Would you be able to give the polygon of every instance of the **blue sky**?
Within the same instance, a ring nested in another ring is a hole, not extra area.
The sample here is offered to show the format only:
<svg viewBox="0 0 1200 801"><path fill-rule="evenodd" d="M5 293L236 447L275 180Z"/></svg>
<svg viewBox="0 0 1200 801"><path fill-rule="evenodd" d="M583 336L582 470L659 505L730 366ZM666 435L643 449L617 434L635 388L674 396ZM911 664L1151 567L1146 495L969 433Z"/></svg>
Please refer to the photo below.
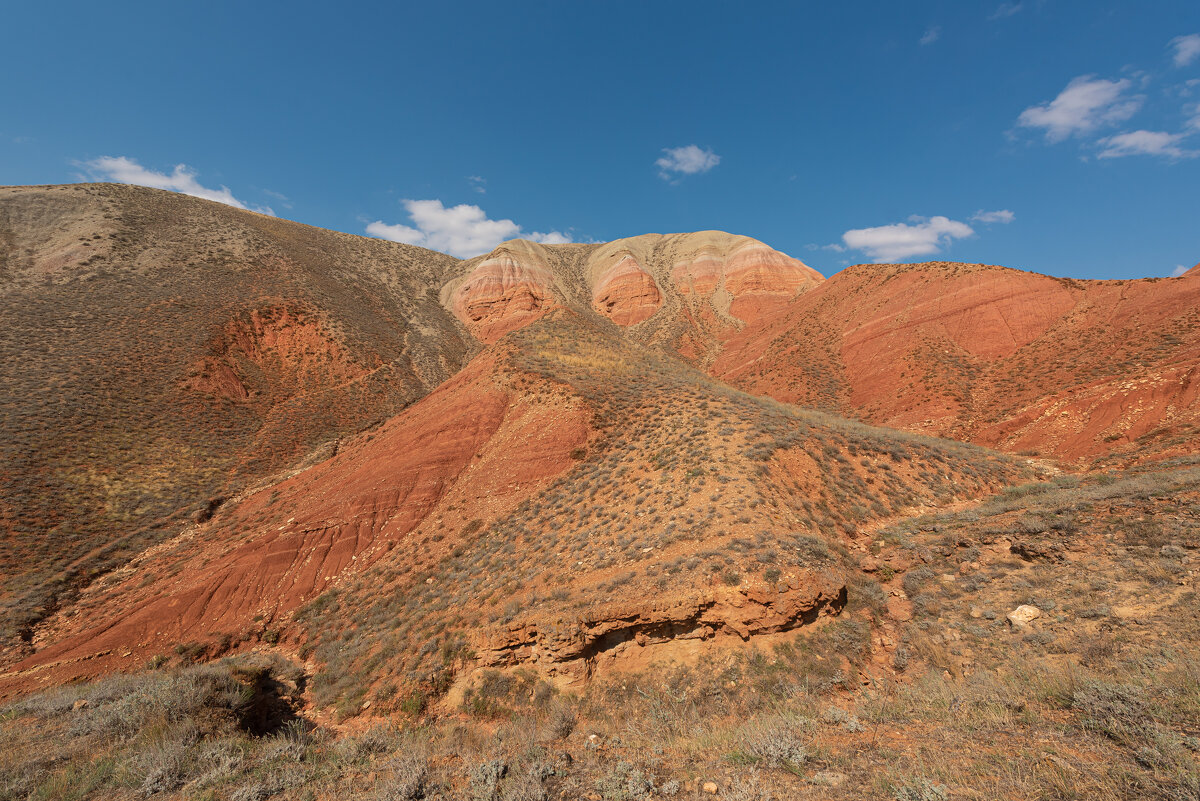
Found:
<svg viewBox="0 0 1200 801"><path fill-rule="evenodd" d="M850 263L888 259L979 261L1052 274L1088 278L1162 276L1200 261L1200 4L1193 0L1121 2L1063 0L805 3L654 2L228 3L32 3L8 3L0 39L0 184L37 184L108 178L174 188L336 230L389 236L468 256L516 234L551 241L601 241L644 233L716 228L754 236L830 274Z"/></svg>

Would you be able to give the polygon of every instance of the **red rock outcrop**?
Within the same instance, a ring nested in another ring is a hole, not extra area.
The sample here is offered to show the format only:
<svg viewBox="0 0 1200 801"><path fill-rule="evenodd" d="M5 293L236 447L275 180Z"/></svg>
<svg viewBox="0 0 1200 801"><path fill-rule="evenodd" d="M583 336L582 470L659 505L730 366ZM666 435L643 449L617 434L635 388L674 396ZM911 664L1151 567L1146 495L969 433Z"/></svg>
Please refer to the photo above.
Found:
<svg viewBox="0 0 1200 801"><path fill-rule="evenodd" d="M188 389L237 401L246 401L252 393L247 386L264 377L272 384L302 391L309 387L342 384L358 379L368 372L368 368L355 362L346 352L318 315L281 303L263 306L227 323L219 334L210 339L208 354L194 365L183 385ZM244 375L247 366L251 366L258 379Z"/></svg>
<svg viewBox="0 0 1200 801"><path fill-rule="evenodd" d="M814 288L824 281L823 277L802 262L758 242L752 242L737 249L730 255L726 268L726 289L732 297L730 313L743 322L750 322L785 305L801 292Z"/></svg>
<svg viewBox="0 0 1200 801"><path fill-rule="evenodd" d="M655 331L667 331L678 341L681 321L685 339L692 341L698 359L712 350L712 342L765 315L785 307L799 294L820 284L824 279L808 266L751 238L715 231L681 234L649 234L598 245L546 246L523 240L508 241L486 256L463 264L465 274L443 286L442 300L479 340L487 344L538 319L555 308L566 307L582 314L588 311L579 300L625 328L654 319L656 325L637 335L655 339ZM591 296L579 299L574 288L581 272Z"/></svg>
<svg viewBox="0 0 1200 801"><path fill-rule="evenodd" d="M752 239L726 236L709 241L699 240L695 252L671 266L671 276L679 292L686 296L710 299L719 314L731 316L744 323L752 322L768 312L787 304L800 292L818 285L824 280L821 275L801 262Z"/></svg>
<svg viewBox="0 0 1200 801"><path fill-rule="evenodd" d="M507 333L529 324L560 304L553 287L554 277L533 243L517 240L503 245L483 260L453 289L450 307L476 338L485 343L494 342Z"/></svg>
<svg viewBox="0 0 1200 801"><path fill-rule="evenodd" d="M641 322L652 316L662 306L662 295L652 276L643 269L632 255L625 255L601 275L593 291L593 306L619 325L626 326Z"/></svg>
<svg viewBox="0 0 1200 801"><path fill-rule="evenodd" d="M742 588L722 587L678 597L667 597L641 602L612 603L590 610L575 620L529 621L515 622L480 639L476 648L478 664L485 667L533 666L545 675L582 679L591 676L596 669L624 661L643 663L637 651L650 646L686 640L707 640L730 635L747 641L751 636L791 630L816 620L821 614L838 614L846 602L846 584L828 573L801 571L779 586Z"/></svg>

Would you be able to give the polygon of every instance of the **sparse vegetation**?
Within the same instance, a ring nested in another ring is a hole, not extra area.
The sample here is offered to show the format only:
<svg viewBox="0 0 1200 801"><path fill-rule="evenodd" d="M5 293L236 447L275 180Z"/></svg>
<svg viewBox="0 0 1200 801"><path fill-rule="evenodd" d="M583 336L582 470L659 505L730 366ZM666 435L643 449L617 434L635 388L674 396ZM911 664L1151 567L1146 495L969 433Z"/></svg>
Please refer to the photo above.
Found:
<svg viewBox="0 0 1200 801"><path fill-rule="evenodd" d="M838 334L815 318L794 320L730 386L695 366L712 364L722 344L699 316L664 316L621 329L595 308L580 267L592 244L546 251L564 304L490 346L468 371L481 386L463 416L402 441L434 443L405 482L369 464L326 485L306 483L314 463L354 464L366 443L395 450L396 413L431 391L481 349L436 293L460 267L454 260L287 223L118 187L80 187L80 197L42 198L49 216L95 207L104 235L69 275L30 273L0 203L0 264L15 275L5 330L13 331L0 410L13 435L2 443L0 634L9 702L0 709L0 799L102 798L305 799L704 799L1200 798L1200 668L1188 645L1200 639L1195 573L1200 537L1200 467L1196 457L1148 458L1191 448L1200 430L1180 421L1138 436L1121 428L1095 434L1102 472L1064 474L1050 464L938 438L872 427L837 414L884 418L889 401L858 409ZM1061 373L1044 366L1038 341L991 362L933 336L906 355L896 395L909 411L948 408L945 426L1007 421ZM289 597L265 596L248 570L210 589L221 605L173 635L142 619L138 637L161 639L69 653L31 666L60 632L137 618L148 598L194 603L174 585L257 537L286 569ZM1175 318L1169 334L1120 345L1119 365L1082 358L1078 374L1096 382L1194 342L1195 311ZM152 265L142 257L148 230L166 242ZM131 671L91 682L99 659ZM311 499L321 512L297 523L297 498ZM462 435L462 462L435 471ZM883 266L860 280L885 283L901 273ZM96 309L94 319L63 317L72 308ZM333 503L353 483L355 503Z"/></svg>

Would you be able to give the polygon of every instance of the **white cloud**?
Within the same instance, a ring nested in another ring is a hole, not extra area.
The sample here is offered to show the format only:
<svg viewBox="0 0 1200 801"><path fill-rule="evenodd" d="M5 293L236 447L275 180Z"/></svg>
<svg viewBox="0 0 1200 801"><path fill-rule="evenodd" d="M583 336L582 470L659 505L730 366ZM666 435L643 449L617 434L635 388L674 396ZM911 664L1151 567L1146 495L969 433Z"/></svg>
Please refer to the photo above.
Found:
<svg viewBox="0 0 1200 801"><path fill-rule="evenodd" d="M1005 209L990 211L980 210L970 218L970 220L986 224L1007 224L1013 222L1015 218L1015 214L1009 210Z"/></svg>
<svg viewBox="0 0 1200 801"><path fill-rule="evenodd" d="M989 22L1013 16L1022 10L1024 4L1020 2L1003 2L988 18Z"/></svg>
<svg viewBox="0 0 1200 801"><path fill-rule="evenodd" d="M914 216L909 218L912 224L900 223L870 228L848 230L843 235L843 240L848 248L864 251L871 260L878 263L899 261L913 257L938 253L955 239L964 238L974 234L973 229L965 223L938 216L927 218Z"/></svg>
<svg viewBox="0 0 1200 801"><path fill-rule="evenodd" d="M941 30L941 26L932 26L925 31L924 35L920 38L919 43L921 45L928 45L934 43L940 38Z"/></svg>
<svg viewBox="0 0 1200 801"><path fill-rule="evenodd" d="M1171 277L1179 277L1185 274L1190 268L1182 264L1177 266L1171 273Z"/></svg>
<svg viewBox="0 0 1200 801"><path fill-rule="evenodd" d="M467 177L467 180L473 190L481 194L486 194L486 179L477 175L472 175Z"/></svg>
<svg viewBox="0 0 1200 801"><path fill-rule="evenodd" d="M479 206L464 204L446 208L439 199L427 200L404 200L403 204L415 227L401 224L387 224L377 220L366 227L367 234L392 241L416 245L443 252L459 258L469 258L489 252L502 242L510 239L523 238L546 244L564 244L574 241L569 235L556 231L546 233L522 231L521 227L511 220L491 220Z"/></svg>
<svg viewBox="0 0 1200 801"><path fill-rule="evenodd" d="M1160 156L1170 158L1189 158L1200 155L1197 151L1184 150L1179 144L1186 136L1182 134L1173 134L1144 130L1138 130L1101 139L1098 144L1105 148L1099 153L1098 158L1114 158L1138 155Z"/></svg>
<svg viewBox="0 0 1200 801"><path fill-rule="evenodd" d="M1169 45L1174 48L1173 60L1176 67L1185 67L1200 57L1200 34L1190 34L1192 35L1180 36L1172 39Z"/></svg>
<svg viewBox="0 0 1200 801"><path fill-rule="evenodd" d="M171 174L158 172L142 167L136 160L125 157L110 157L106 156L84 163L83 167L94 175L117 182L167 190L218 202L241 209L248 209L274 216L273 210L269 207L252 207L234 197L227 187L222 186L218 189L206 188L196 180L197 172L184 164L176 165Z"/></svg>
<svg viewBox="0 0 1200 801"><path fill-rule="evenodd" d="M556 231L542 233L537 231L524 234L524 238L543 244L551 245L558 244L569 244L574 241L571 235Z"/></svg>
<svg viewBox="0 0 1200 801"><path fill-rule="evenodd" d="M694 144L675 148L664 148L663 152L667 155L656 160L655 164L660 170L660 176L666 179L670 179L672 173L688 175L707 172L720 163L720 157L707 147L703 149Z"/></svg>
<svg viewBox="0 0 1200 801"><path fill-rule="evenodd" d="M1053 101L1025 109L1016 121L1019 126L1044 129L1047 142L1059 142L1071 136L1089 132L1103 125L1127 119L1140 108L1143 98L1126 94L1132 83L1127 79L1109 81L1088 75L1075 78Z"/></svg>

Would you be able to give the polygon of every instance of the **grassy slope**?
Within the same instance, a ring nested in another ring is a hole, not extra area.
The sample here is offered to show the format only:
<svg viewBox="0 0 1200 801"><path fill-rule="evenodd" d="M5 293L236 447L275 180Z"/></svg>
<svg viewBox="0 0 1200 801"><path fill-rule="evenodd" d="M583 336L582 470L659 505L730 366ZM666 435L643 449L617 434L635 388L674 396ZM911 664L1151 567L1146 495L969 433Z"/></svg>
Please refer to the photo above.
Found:
<svg viewBox="0 0 1200 801"><path fill-rule="evenodd" d="M1183 463L1154 470L1028 485L956 512L902 520L873 534L871 553L859 560L865 579L911 595L915 616L890 634L880 609L864 608L823 626L801 630L770 648L719 654L693 667L621 675L574 693L560 693L530 673L490 674L465 714L419 720L401 714L368 728L317 729L295 722L265 736L252 734L248 710L293 697L300 673L282 662L247 656L203 667L177 667L60 690L22 700L0 712L0 797L333 798L702 798L705 781L733 799L984 799L1065 798L1183 799L1200 797L1200 671L1189 649L1200 616L1191 575L1200 538L1200 469ZM1011 631L1003 616L1018 603L1034 604L1043 612L1026 632Z"/></svg>
<svg viewBox="0 0 1200 801"><path fill-rule="evenodd" d="M459 327L427 290L455 266L452 258L420 249L324 231L170 193L122 185L0 189L0 429L0 570L6 576L0 594L0 649L72 596L74 589L180 528L189 516L277 471L291 467L316 447L391 416L454 373L470 350ZM234 395L223 393L213 375L236 378Z"/></svg>
<svg viewBox="0 0 1200 801"><path fill-rule="evenodd" d="M432 517L414 533L411 543L300 611L302 653L322 666L312 685L318 706L337 705L339 715L353 715L367 699L381 712L434 702L471 660L462 658L492 632L524 623L571 628L583 616L622 615L646 599L681 597L717 585L769 588L810 571L843 575L848 546L866 547L866 530L878 521L917 507L936 507L989 492L1030 474L1026 466L973 446L883 430L749 396L714 381L670 355L657 355L631 344L608 329L565 314L512 335L506 381L536 395L562 385L591 408L593 437L574 468L512 510L453 530ZM415 557L433 546L439 557L432 562ZM867 601L856 595L850 602L856 609Z"/></svg>

